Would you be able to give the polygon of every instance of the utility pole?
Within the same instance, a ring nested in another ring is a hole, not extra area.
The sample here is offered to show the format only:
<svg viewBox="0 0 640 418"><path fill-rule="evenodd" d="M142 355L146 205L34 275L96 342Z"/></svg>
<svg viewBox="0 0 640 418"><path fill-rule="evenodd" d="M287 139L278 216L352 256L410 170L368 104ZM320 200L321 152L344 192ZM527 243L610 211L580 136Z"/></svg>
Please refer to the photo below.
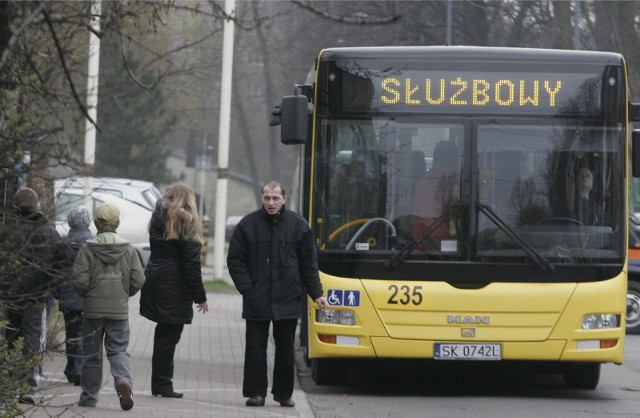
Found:
<svg viewBox="0 0 640 418"><path fill-rule="evenodd" d="M581 4L580 0L574 0L574 31L573 42L575 50L581 50L580 35L580 26L581 12L580 7L581 9Z"/></svg>
<svg viewBox="0 0 640 418"><path fill-rule="evenodd" d="M453 5L452 4L452 0L448 0L447 2L446 17L446 44L447 46L451 46L452 42L452 9Z"/></svg>
<svg viewBox="0 0 640 418"><path fill-rule="evenodd" d="M95 34L100 32L101 0L93 0L91 7L91 15L89 41L89 51L87 81L87 113L89 117L85 123L85 138L84 161L86 174L93 174L93 167L95 163L95 149L97 114L98 92L99 66L100 50L100 38ZM84 205L90 210L92 210L90 202L90 179L88 175L85 175L84 188Z"/></svg>
<svg viewBox="0 0 640 418"><path fill-rule="evenodd" d="M223 271L225 243L225 226L228 182L228 166L230 117L234 38L234 23L233 19L235 11L235 0L225 0L225 13L227 17L224 24L223 39L223 52L221 82L220 110L219 127L219 143L216 197L215 226L214 233L214 279L223 279Z"/></svg>
<svg viewBox="0 0 640 418"><path fill-rule="evenodd" d="M206 170L206 165L207 159L206 155L207 149L207 136L206 132L203 132L200 163L200 176L199 193L200 197L198 202L199 206L198 210L199 214L201 220L204 221L204 206L205 192Z"/></svg>

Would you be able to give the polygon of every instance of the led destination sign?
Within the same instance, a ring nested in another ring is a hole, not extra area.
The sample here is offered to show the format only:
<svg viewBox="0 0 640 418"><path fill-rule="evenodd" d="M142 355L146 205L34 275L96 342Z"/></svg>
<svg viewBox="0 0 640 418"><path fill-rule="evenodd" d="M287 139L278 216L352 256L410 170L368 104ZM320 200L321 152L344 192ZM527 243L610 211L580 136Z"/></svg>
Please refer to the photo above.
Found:
<svg viewBox="0 0 640 418"><path fill-rule="evenodd" d="M375 95L372 105L382 111L455 112L504 112L550 114L576 113L575 102L577 98L590 101L591 105L583 105L578 108L592 110L601 108L599 100L601 75L578 73L511 73L443 72L411 71L398 75L377 77L373 78ZM595 97L584 92L596 92Z"/></svg>
<svg viewBox="0 0 640 418"><path fill-rule="evenodd" d="M558 79L543 80L537 79L501 79L494 81L490 81L485 78L475 78L471 79L459 77L453 79L437 78L428 78L424 80L413 80L407 77L403 79L395 77L382 78L380 100L389 106L394 104L439 106L444 104L452 106L471 106L475 107L494 106L548 107L553 108L557 106L557 97L562 89L562 80Z"/></svg>
<svg viewBox="0 0 640 418"><path fill-rule="evenodd" d="M548 115L599 115L602 108L602 88L603 74L591 72L509 72L505 71L409 70L390 69L380 70L358 68L357 74L350 73L341 88L348 90L342 97L342 110L347 112L362 110L387 113L413 112L438 113L525 114ZM607 80L607 88L617 89L617 79ZM367 90L370 98L366 109L359 107L368 102L362 96Z"/></svg>

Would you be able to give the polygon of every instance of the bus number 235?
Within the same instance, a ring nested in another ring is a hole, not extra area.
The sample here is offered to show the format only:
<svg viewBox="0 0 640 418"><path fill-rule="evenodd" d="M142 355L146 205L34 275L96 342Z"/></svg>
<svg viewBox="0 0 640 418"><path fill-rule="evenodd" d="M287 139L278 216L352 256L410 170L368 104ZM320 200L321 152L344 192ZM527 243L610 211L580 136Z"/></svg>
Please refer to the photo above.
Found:
<svg viewBox="0 0 640 418"><path fill-rule="evenodd" d="M391 291L391 295L386 303L391 304L397 304L408 305L410 302L414 305L419 305L423 302L422 286L415 286L411 287L407 285L397 286L399 285L391 284L388 289Z"/></svg>

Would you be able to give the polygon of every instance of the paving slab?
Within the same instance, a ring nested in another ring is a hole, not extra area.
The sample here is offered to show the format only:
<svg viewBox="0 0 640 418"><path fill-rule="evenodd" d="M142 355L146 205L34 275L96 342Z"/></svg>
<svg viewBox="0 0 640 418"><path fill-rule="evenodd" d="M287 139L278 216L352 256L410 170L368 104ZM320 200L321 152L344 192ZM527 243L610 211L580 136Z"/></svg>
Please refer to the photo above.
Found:
<svg viewBox="0 0 640 418"><path fill-rule="evenodd" d="M300 390L297 380L293 396L296 408L283 408L269 396L264 407L246 407L242 391L245 331L245 324L241 316L242 297L237 294L208 294L209 312L204 315L196 312L193 323L186 326L175 353L174 389L185 394L182 399L171 399L152 396L150 384L154 323L139 315L139 294L130 299L130 323L131 333L129 349L134 383L134 409L122 412L113 384L108 361L104 358L104 385L100 392L100 400L96 408L79 407L77 404L81 388L68 383L63 372L66 360L61 353L49 354L43 364L43 379L36 395L37 407L24 406L24 417L111 417L126 414L137 417L170 418L183 417L313 417L305 393ZM269 340L269 378L271 381L273 362L273 340Z"/></svg>

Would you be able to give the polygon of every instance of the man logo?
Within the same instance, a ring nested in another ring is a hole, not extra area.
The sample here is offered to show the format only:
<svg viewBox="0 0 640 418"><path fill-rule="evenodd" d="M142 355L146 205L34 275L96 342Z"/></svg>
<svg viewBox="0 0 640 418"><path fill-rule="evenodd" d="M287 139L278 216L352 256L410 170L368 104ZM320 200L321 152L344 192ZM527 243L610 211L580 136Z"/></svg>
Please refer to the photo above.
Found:
<svg viewBox="0 0 640 418"><path fill-rule="evenodd" d="M462 337L471 338L475 337L475 328L462 328L461 331L461 335Z"/></svg>
<svg viewBox="0 0 640 418"><path fill-rule="evenodd" d="M463 315L448 315L447 320L447 324L470 324L485 325L489 325L490 316L486 315L479 315L475 316L469 315L461 316Z"/></svg>

